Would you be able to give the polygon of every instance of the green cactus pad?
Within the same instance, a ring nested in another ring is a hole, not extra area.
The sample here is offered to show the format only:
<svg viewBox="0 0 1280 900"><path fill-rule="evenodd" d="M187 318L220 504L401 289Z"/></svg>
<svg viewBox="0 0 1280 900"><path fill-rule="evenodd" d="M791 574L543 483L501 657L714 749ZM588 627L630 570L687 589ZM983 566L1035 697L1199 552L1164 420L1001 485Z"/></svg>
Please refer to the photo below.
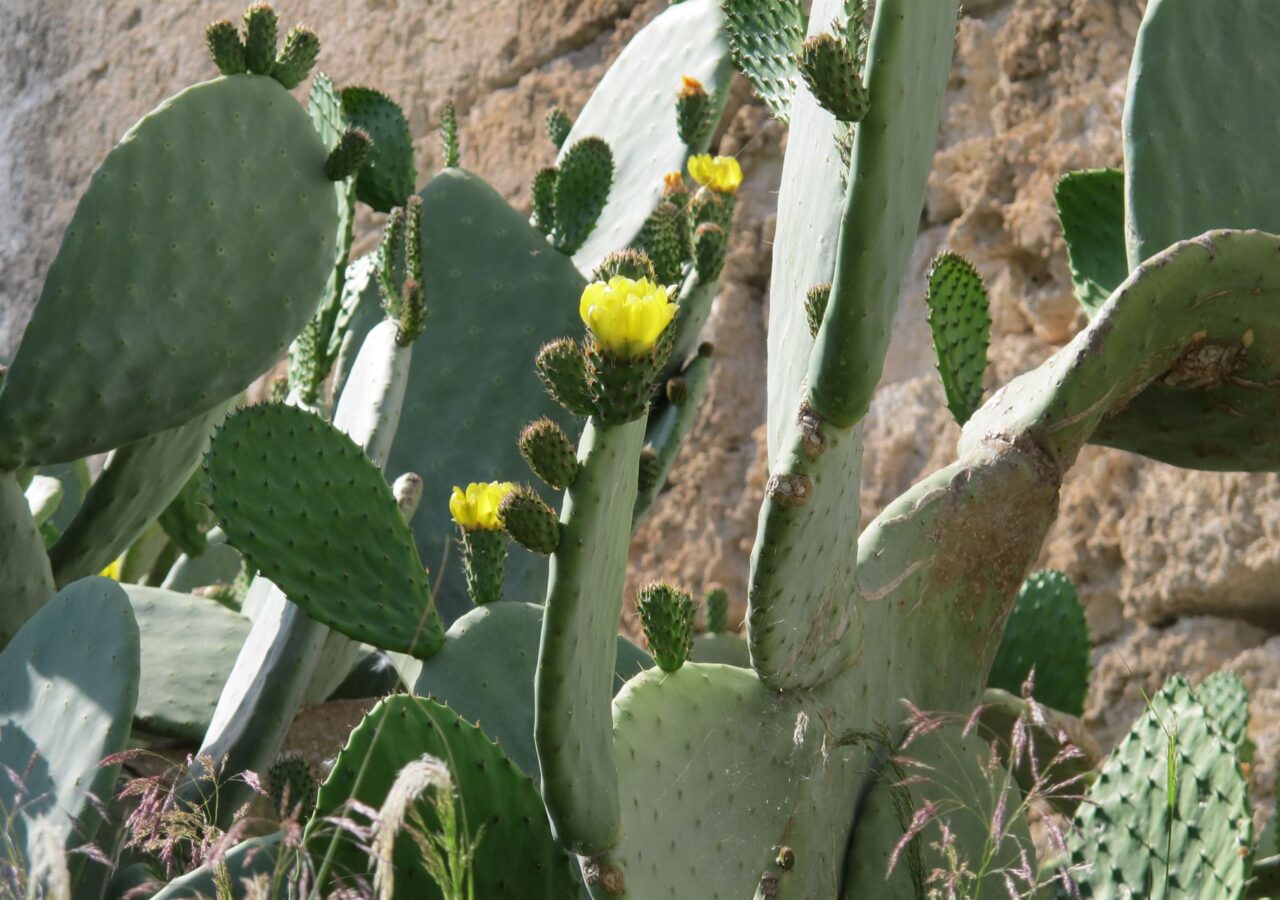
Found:
<svg viewBox="0 0 1280 900"><path fill-rule="evenodd" d="M1116 447L1186 468L1241 471L1270 471L1280 465L1280 450L1268 423L1280 414L1280 333L1267 326L1280 292L1280 238L1260 232L1212 232L1169 248L1135 270L1084 330L1048 364L1007 384L966 426L961 450L993 428L1009 428L1008 402L1017 402L1020 417L1055 459L1070 460L1083 440Z"/></svg>
<svg viewBox="0 0 1280 900"><path fill-rule="evenodd" d="M41 533L31 515L25 495L14 473L0 471L0 585L4 598L4 611L0 618L0 648L4 647L27 621L54 595L56 588Z"/></svg>
<svg viewBox="0 0 1280 900"><path fill-rule="evenodd" d="M726 0L725 15L734 64L750 81L757 94L775 118L785 123L789 119L792 100L799 78L795 57L805 33L805 12L799 0Z"/></svg>
<svg viewBox="0 0 1280 900"><path fill-rule="evenodd" d="M412 535L381 472L351 439L309 412L285 406L268 404L243 410L229 418L213 440L207 462L212 506L231 542L311 617L353 638L384 648L428 657L443 641L443 630L433 608L429 582L414 547Z"/></svg>
<svg viewBox="0 0 1280 900"><path fill-rule="evenodd" d="M688 664L673 674L654 669L630 681L615 700L613 756L617 770L623 817L622 836L607 858L621 868L629 898L692 897L721 900L750 897L774 856L799 790L800 777L821 739L814 723L805 729L796 725L802 707L790 695L771 692L749 671L727 666ZM785 722L787 727L762 729L761 722ZM593 897L608 896L597 888Z"/></svg>
<svg viewBox="0 0 1280 900"><path fill-rule="evenodd" d="M353 126L364 130L373 139L373 149L360 168L356 180L357 197L376 211L387 213L396 206L401 206L415 190L416 171L414 163L412 139L404 113L397 104L381 92L369 87L346 87L339 92L343 114Z"/></svg>
<svg viewBox="0 0 1280 900"><path fill-rule="evenodd" d="M1055 186L1055 196L1061 225L1068 252L1075 295L1088 316L1092 317L1127 276L1129 271L1125 253L1124 196L1124 174L1118 169L1101 169L1072 172L1063 177Z"/></svg>
<svg viewBox="0 0 1280 900"><path fill-rule="evenodd" d="M844 123L857 123L865 116L869 105L869 96L861 76L865 58L865 45L851 45L844 37L823 33L805 39L796 56L798 67L810 90L822 106Z"/></svg>
<svg viewBox="0 0 1280 900"><path fill-rule="evenodd" d="M642 224L635 238L634 247L645 254L651 261L660 284L678 284L682 280L684 256L685 235L688 225L684 211L673 202L662 200Z"/></svg>
<svg viewBox="0 0 1280 900"><path fill-rule="evenodd" d="M555 834L565 848L588 856L607 850L617 838L620 813L617 779L614 769L608 674L614 670L617 640L645 420L640 418L619 427L600 427L591 419L579 443L580 469L562 504L560 547L552 557L536 685L535 739L543 777L543 793Z"/></svg>
<svg viewBox="0 0 1280 900"><path fill-rule="evenodd" d="M1223 740L1210 717L1182 677L1174 676L1152 700L1151 705L1109 757L1079 810L1068 837L1073 878L1084 895L1103 899L1136 896L1158 900L1177 897L1204 900L1241 896L1249 870L1252 824L1247 782L1241 771L1234 749Z"/></svg>
<svg viewBox="0 0 1280 900"><path fill-rule="evenodd" d="M446 100L440 115L440 137L442 164L445 168L453 168L459 166L459 146L457 112L453 100Z"/></svg>
<svg viewBox="0 0 1280 900"><path fill-rule="evenodd" d="M849 188L841 223L831 299L809 363L808 396L818 413L838 426L851 426L865 414L882 370L902 283L914 244L936 145L938 122L947 85L957 24L958 4L953 0L880 0L876 6L865 79L871 107L854 134ZM814 277L804 288L824 280Z"/></svg>
<svg viewBox="0 0 1280 900"><path fill-rule="evenodd" d="M1130 269L1173 244L1213 229L1258 229L1280 234L1280 207L1272 201L1280 184L1272 160L1276 140L1273 118L1258 111L1271 108L1280 89L1280 66L1271 50L1280 40L1280 9L1266 0L1235 0L1226 6L1187 0L1157 0L1148 4L1134 52L1124 119L1128 260Z"/></svg>
<svg viewBox="0 0 1280 900"><path fill-rule="evenodd" d="M1063 573L1051 570L1032 574L1022 586L1008 620L988 681L990 687L1002 689L1016 696L1021 695L1021 688L1033 667L1035 671L1033 695L1037 701L1072 715L1082 715L1089 682L1091 644L1083 606L1070 579Z"/></svg>
<svg viewBox="0 0 1280 900"><path fill-rule="evenodd" d="M567 255L573 255L590 236L607 202L614 179L614 164L612 150L605 141L597 137L585 137L574 142L560 157L555 185L554 203L556 227L553 236L556 247Z"/></svg>
<svg viewBox="0 0 1280 900"><path fill-rule="evenodd" d="M473 871L475 897L562 900L575 895L575 884L567 855L552 840L535 784L481 731L458 717L453 710L426 699L401 695L382 700L352 732L319 793L316 815L306 837L312 856L319 859L333 849L334 875L339 878L371 875L368 856L351 842L346 832L326 833L318 824L324 817L342 813L347 801L354 800L376 809L382 805L401 767L428 754L447 764L454 780L459 804L459 821L475 852ZM395 843L395 897L429 900L443 896L428 875L413 841L402 836ZM436 822L428 797L415 807L429 824Z"/></svg>
<svg viewBox="0 0 1280 900"><path fill-rule="evenodd" d="M6 849L11 845L23 857L16 861L20 872L35 859L47 859L40 835L69 850L92 842L100 820L90 796L105 803L113 796L119 764L101 766L102 760L127 748L139 677L139 635L125 593L111 580L93 577L65 588L32 617L0 654L0 768L18 777L0 777L0 807L6 814ZM71 858L73 871L80 862Z"/></svg>
<svg viewBox="0 0 1280 900"><path fill-rule="evenodd" d="M447 704L465 719L478 725L491 739L500 744L513 761L536 782L541 778L533 739L534 719L533 683L542 626L543 608L535 603L501 602L478 608L456 620L447 633L444 647L434 656L423 662L409 680L415 694ZM611 696L631 678L653 665L651 657L624 637L620 637L614 672L608 677Z"/></svg>
<svg viewBox="0 0 1280 900"><path fill-rule="evenodd" d="M420 474L432 492L477 481L510 479L524 467L514 438L523 422L544 415L569 429L572 420L548 398L531 364L545 342L581 329L577 305L585 283L570 261L548 248L545 239L483 181L459 169L450 169L436 176L424 191L423 256L427 260L425 290L430 315L429 326L414 346L414 358L400 422L386 470L392 479L409 470ZM456 533L445 502L423 502L412 520L419 553L439 581L437 603L452 618L470 608L459 559L445 549ZM545 582L546 560L514 547L507 564L507 597L526 600L537 599Z"/></svg>
<svg viewBox="0 0 1280 900"><path fill-rule="evenodd" d="M614 186L596 227L573 260L584 275L596 267L607 253L632 245L647 215L662 198L664 174L683 171L688 154L705 151L705 146L687 147L678 132L676 97L685 75L701 81L712 100L711 120L718 122L727 99L732 70L719 0L685 0L664 10L632 38L608 71L577 118L561 152L561 160L578 139L596 135L608 143L614 158Z"/></svg>
<svg viewBox="0 0 1280 900"><path fill-rule="evenodd" d="M140 726L150 734L197 742L204 736L225 683L251 627L248 619L208 598L136 585L124 585L141 635L141 678L135 715Z"/></svg>
<svg viewBox="0 0 1280 900"><path fill-rule="evenodd" d="M235 395L272 364L309 318L333 267L337 221L333 187L323 174L326 149L299 104L272 78L237 74L189 88L140 121L106 158L80 202L47 277L41 297L0 393L0 469L64 461L108 450L181 425Z"/></svg>
<svg viewBox="0 0 1280 900"><path fill-rule="evenodd" d="M592 410L592 401L588 386L586 360L581 346L571 338L562 338L551 342L540 349L535 360L535 371L550 397L564 410L577 415L589 415Z"/></svg>
<svg viewBox="0 0 1280 900"><path fill-rule="evenodd" d="M556 167L550 166L541 169L536 173L531 184L531 202L533 210L531 220L531 224L545 235L550 235L555 227L555 193L558 171Z"/></svg>
<svg viewBox="0 0 1280 900"><path fill-rule="evenodd" d="M1244 684L1239 675L1226 670L1213 673L1205 679L1196 690L1196 694L1210 717L1217 725L1219 733L1228 744L1244 751L1248 745L1248 730L1250 721L1249 696ZM1246 756L1241 761L1249 761Z"/></svg>
<svg viewBox="0 0 1280 900"><path fill-rule="evenodd" d="M689 659L692 648L695 608L690 595L664 584L653 584L640 589L637 595L637 609L650 651L659 667L665 672L675 672Z"/></svg>
<svg viewBox="0 0 1280 900"><path fill-rule="evenodd" d="M116 450L87 494L79 510L49 554L56 583L63 585L99 572L127 549L168 506L199 466L213 430L226 414L227 404L221 404L187 424L155 434Z"/></svg>
<svg viewBox="0 0 1280 900"><path fill-rule="evenodd" d="M558 150L562 148L572 129L573 123L570 117L559 106L554 106L548 109L544 117L544 126L548 137Z"/></svg>
<svg viewBox="0 0 1280 900"><path fill-rule="evenodd" d="M981 404L991 326L986 288L980 275L969 261L957 254L943 253L934 260L929 272L926 296L935 355L948 407L958 424L962 426Z"/></svg>
<svg viewBox="0 0 1280 900"><path fill-rule="evenodd" d="M206 548L208 523L207 498L205 494L205 480L201 472L193 471L176 496L160 514L157 520L172 544L178 551L194 556L202 554Z"/></svg>

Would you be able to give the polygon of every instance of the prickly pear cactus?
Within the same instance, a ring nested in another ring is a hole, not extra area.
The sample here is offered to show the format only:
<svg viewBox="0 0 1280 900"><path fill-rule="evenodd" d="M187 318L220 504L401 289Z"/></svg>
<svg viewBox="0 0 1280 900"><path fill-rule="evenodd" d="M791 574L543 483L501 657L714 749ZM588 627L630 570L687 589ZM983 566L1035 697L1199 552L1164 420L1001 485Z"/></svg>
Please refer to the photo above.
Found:
<svg viewBox="0 0 1280 900"><path fill-rule="evenodd" d="M1076 298L1091 318L1128 274L1128 264L1125 257L1124 212L1124 173L1113 168L1072 172L1063 177L1055 187L1055 196L1061 225L1066 243Z"/></svg>
<svg viewBox="0 0 1280 900"><path fill-rule="evenodd" d="M957 254L943 253L935 259L929 271L926 298L936 360L948 407L961 427L981 404L991 326L986 289L981 277L970 262Z"/></svg>

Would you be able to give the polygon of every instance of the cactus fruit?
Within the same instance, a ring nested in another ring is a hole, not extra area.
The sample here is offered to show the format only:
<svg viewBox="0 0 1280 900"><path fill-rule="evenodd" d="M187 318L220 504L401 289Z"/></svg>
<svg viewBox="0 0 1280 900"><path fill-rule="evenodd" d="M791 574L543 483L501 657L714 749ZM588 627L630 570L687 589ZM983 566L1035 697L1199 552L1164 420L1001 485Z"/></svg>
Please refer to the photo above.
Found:
<svg viewBox="0 0 1280 900"><path fill-rule="evenodd" d="M573 122L565 111L556 105L547 110L544 119L544 127L548 137L558 150L562 148L573 127Z"/></svg>
<svg viewBox="0 0 1280 900"><path fill-rule="evenodd" d="M562 490L572 482L578 467L575 448L559 425L550 419L542 418L527 425L518 437L518 445L522 456L533 474L555 490Z"/></svg>
<svg viewBox="0 0 1280 900"><path fill-rule="evenodd" d="M267 778L273 810L282 820L289 818L305 823L310 819L315 808L317 784L309 765L299 754L281 754L268 769Z"/></svg>
<svg viewBox="0 0 1280 900"><path fill-rule="evenodd" d="M473 603L481 605L502 599L503 580L507 551L506 536L499 531L464 531L461 539L463 555L463 565L469 593Z"/></svg>
<svg viewBox="0 0 1280 900"><path fill-rule="evenodd" d="M1176 897L1209 898L1241 897L1249 870L1252 824L1247 785L1234 748L1225 742L1211 718L1182 677L1175 676L1152 698L1147 711L1108 758L1079 809L1068 839L1072 880L1087 897L1143 896L1155 899Z"/></svg>
<svg viewBox="0 0 1280 900"><path fill-rule="evenodd" d="M1003 639L992 666L988 684L1017 696L1022 694L1022 687L1034 668L1033 696L1037 701L1074 716L1083 715L1090 670L1090 640L1084 609L1069 578L1061 572L1049 570L1032 574L1020 589L1005 628Z"/></svg>
<svg viewBox="0 0 1280 900"><path fill-rule="evenodd" d="M694 635L693 624L695 609L692 599L688 594L661 583L643 586L637 593L637 609L651 653L660 669L668 673L678 671L690 657Z"/></svg>
<svg viewBox="0 0 1280 900"><path fill-rule="evenodd" d="M798 78L795 55L804 37L805 15L800 0L728 0L724 6L734 64L750 80L755 91L776 119L785 123L789 120L792 97L796 89Z"/></svg>
<svg viewBox="0 0 1280 900"><path fill-rule="evenodd" d="M372 140L367 132L358 128L348 128L341 136L326 158L324 169L325 176L331 181L340 182L352 177L361 170L371 153L373 147Z"/></svg>
<svg viewBox="0 0 1280 900"><path fill-rule="evenodd" d="M1125 257L1124 212L1124 175L1120 170L1101 169L1067 173L1055 186L1055 196L1060 222L1067 247L1075 295L1087 314L1091 318L1128 275L1128 264Z"/></svg>
<svg viewBox="0 0 1280 900"><path fill-rule="evenodd" d="M645 279L655 283L659 280L652 260L645 251L633 248L628 248L608 254L592 272L591 281L596 282L607 282L615 276L621 276L634 281Z"/></svg>
<svg viewBox="0 0 1280 900"><path fill-rule="evenodd" d="M727 248L727 234L722 226L713 222L704 222L695 229L693 236L693 257L695 270L698 280L704 283L714 283L718 278L724 266Z"/></svg>
<svg viewBox="0 0 1280 900"><path fill-rule="evenodd" d="M372 142L372 149L357 167L356 186L358 199L377 211L386 213L405 203L415 190L416 172L414 165L412 138L404 113L397 104L380 91L369 87L351 86L342 89L339 93L343 113L352 126L365 132Z"/></svg>
<svg viewBox="0 0 1280 900"><path fill-rule="evenodd" d="M981 404L991 326L986 288L982 278L970 262L957 254L943 253L934 258L928 273L926 299L935 356L948 407L957 423L962 426Z"/></svg>
<svg viewBox="0 0 1280 900"><path fill-rule="evenodd" d="M460 718L455 712L430 700L416 697L394 696L380 702L353 731L318 794L317 813L304 837L313 858L326 860L334 877L348 884L355 877L368 877L371 860L345 830L320 827L326 816L349 814L352 800L374 810L382 806L401 768L426 754L446 762L456 786L458 821L475 859L470 867L475 897L561 900L576 894L568 858L551 838L534 785L480 729ZM447 896L431 879L415 842L402 833L395 841L395 897L432 898ZM427 797L413 805L428 830L441 828Z"/></svg>

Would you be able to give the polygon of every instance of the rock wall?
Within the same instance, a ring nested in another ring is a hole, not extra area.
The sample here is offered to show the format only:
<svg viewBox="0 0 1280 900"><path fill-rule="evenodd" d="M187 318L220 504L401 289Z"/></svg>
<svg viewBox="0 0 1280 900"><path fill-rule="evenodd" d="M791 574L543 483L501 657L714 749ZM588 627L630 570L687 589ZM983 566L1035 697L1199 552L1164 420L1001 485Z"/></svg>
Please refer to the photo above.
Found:
<svg viewBox="0 0 1280 900"><path fill-rule="evenodd" d="M919 476L953 459L956 435L934 377L922 297L925 268L939 247L970 255L989 283L994 323L991 386L997 385L1043 360L1083 324L1074 301L1052 198L1055 180L1070 169L1121 163L1120 121L1129 58L1142 7L1140 0L972 0L966 3L927 204L881 390L871 413L861 512L867 520ZM1067 571L1081 587L1097 649L1087 720L1106 744L1116 740L1168 674L1182 669L1197 678L1221 666L1240 672L1253 696L1256 783L1269 796L1280 746L1280 642L1271 635L1280 624L1280 488L1274 476L1186 473L1116 451L1088 448L1064 486L1062 509L1040 561ZM541 132L541 114L554 102L574 113L625 40L666 4L659 0L441 0L426 4L383 0L282 0L283 19L312 23L326 43L320 65L340 84L360 82L382 87L404 106L414 131L422 179L436 167L436 118L450 96L460 111L463 164L485 176L516 205L526 206L528 178L553 155ZM132 122L169 93L214 73L200 42L203 22L239 12L235 4L202 0L147 5L133 0L9 0L0 16L0 81L18 88L0 99L0 175L7 199L0 212L0 357L12 351L73 206L96 163ZM709 402L663 494L633 543L634 580L670 577L698 592L713 582L725 585L741 607L764 477L764 330L773 220L785 136L739 83L718 149L739 156L746 172L724 284L710 323L718 359ZM362 244L368 246L379 224L372 215L361 222Z"/></svg>

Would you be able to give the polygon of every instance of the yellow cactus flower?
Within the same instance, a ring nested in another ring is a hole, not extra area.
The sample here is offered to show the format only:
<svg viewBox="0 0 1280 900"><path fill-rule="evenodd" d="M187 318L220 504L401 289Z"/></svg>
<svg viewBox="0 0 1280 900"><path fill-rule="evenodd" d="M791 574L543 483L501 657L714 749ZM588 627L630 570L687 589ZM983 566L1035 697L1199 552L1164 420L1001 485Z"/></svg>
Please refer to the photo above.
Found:
<svg viewBox="0 0 1280 900"><path fill-rule="evenodd" d="M117 558L99 573L100 576L114 580L119 581L122 573L123 556Z"/></svg>
<svg viewBox="0 0 1280 900"><path fill-rule="evenodd" d="M735 157L721 156L711 157L708 153L690 157L688 165L690 175L699 184L719 193L735 194L742 183L743 175L740 165Z"/></svg>
<svg viewBox="0 0 1280 900"><path fill-rule="evenodd" d="M706 91L702 83L697 79L687 75L682 77L682 86L679 95L687 97L705 95Z"/></svg>
<svg viewBox="0 0 1280 900"><path fill-rule="evenodd" d="M636 359L648 353L674 317L677 307L669 298L669 288L655 284L646 278L635 281L624 276L614 276L607 282L594 282L586 287L580 300L580 313L582 320L600 345L609 352L623 358Z"/></svg>
<svg viewBox="0 0 1280 900"><path fill-rule="evenodd" d="M503 499L515 489L515 484L507 482L470 483L464 492L462 488L455 486L448 506L455 521L465 530L496 530L502 527L498 515L498 508Z"/></svg>

